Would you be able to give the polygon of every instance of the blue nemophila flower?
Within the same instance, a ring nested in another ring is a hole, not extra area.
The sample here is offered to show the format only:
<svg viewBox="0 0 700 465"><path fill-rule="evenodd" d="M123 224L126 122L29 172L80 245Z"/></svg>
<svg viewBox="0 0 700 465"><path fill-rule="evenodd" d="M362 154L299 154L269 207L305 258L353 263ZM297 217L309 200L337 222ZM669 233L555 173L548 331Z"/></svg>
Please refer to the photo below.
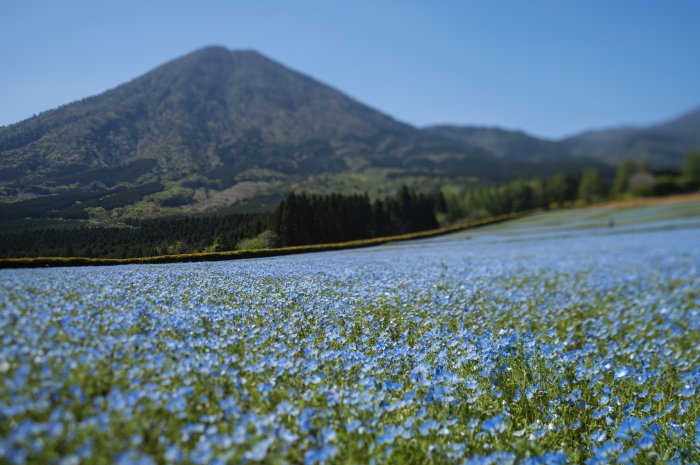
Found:
<svg viewBox="0 0 700 465"><path fill-rule="evenodd" d="M624 379L630 376L633 372L633 371L629 366L626 366L622 367L618 367L615 369L614 378L616 380Z"/></svg>
<svg viewBox="0 0 700 465"><path fill-rule="evenodd" d="M384 431L382 435L378 436L376 440L377 444L391 444L396 438L404 433L404 427L390 424L384 427Z"/></svg>
<svg viewBox="0 0 700 465"><path fill-rule="evenodd" d="M276 410L278 415L286 415L295 416L299 414L299 409L290 402L286 400L277 404Z"/></svg>
<svg viewBox="0 0 700 465"><path fill-rule="evenodd" d="M481 423L480 420L476 419L473 419L468 422L467 427L472 430L475 430L479 425Z"/></svg>
<svg viewBox="0 0 700 465"><path fill-rule="evenodd" d="M667 425L668 428L667 431L668 436L674 438L679 438L684 435L685 435L685 431L678 424L674 422L672 422Z"/></svg>
<svg viewBox="0 0 700 465"><path fill-rule="evenodd" d="M464 450L466 446L464 443L457 443L455 444L449 444L444 448L446 449L445 456L451 460L455 460L464 457Z"/></svg>
<svg viewBox="0 0 700 465"><path fill-rule="evenodd" d="M335 441L338 437L336 431L332 428L327 427L325 428L321 428L318 434L319 441L323 444L328 443Z"/></svg>
<svg viewBox="0 0 700 465"><path fill-rule="evenodd" d="M191 452L189 457L190 461L196 464L205 464L210 463L214 453L212 449L212 444L208 441L199 441L193 451Z"/></svg>
<svg viewBox="0 0 700 465"><path fill-rule="evenodd" d="M694 395L695 395L696 390L696 386L685 385L683 388L676 390L677 394L683 397L690 397Z"/></svg>
<svg viewBox="0 0 700 465"><path fill-rule="evenodd" d="M421 436L425 436L440 429L442 423L432 420L428 420L419 426L419 431Z"/></svg>
<svg viewBox="0 0 700 465"><path fill-rule="evenodd" d="M678 408L678 415L680 416L684 415L687 411L691 404L690 401L681 401L681 402Z"/></svg>
<svg viewBox="0 0 700 465"><path fill-rule="evenodd" d="M477 380L465 380L464 383L465 388L470 389L477 389L479 385Z"/></svg>
<svg viewBox="0 0 700 465"><path fill-rule="evenodd" d="M361 427L362 423L360 420L355 420L351 422L346 424L345 426L348 433L352 433L356 431L357 429Z"/></svg>
<svg viewBox="0 0 700 465"><path fill-rule="evenodd" d="M301 437L298 435L293 433L293 432L281 425L277 428L277 435L280 439L289 444L296 442Z"/></svg>
<svg viewBox="0 0 700 465"><path fill-rule="evenodd" d="M644 450L650 449L654 444L655 442L655 437L654 435L647 432L639 439L634 443L641 449Z"/></svg>
<svg viewBox="0 0 700 465"><path fill-rule="evenodd" d="M537 441L542 457L523 457L522 463L565 463L569 439L583 433L590 446L603 448L608 438L660 456L670 439L680 454L695 453L695 438L674 429L687 427L699 381L700 329L700 252L695 229L676 230L592 237L550 238L547 242L524 240L509 248L501 242L430 242L359 251L230 262L34 270L0 270L0 420L10 428L0 429L0 462L44 463L50 461L174 463L185 461L213 464L248 461L302 460L315 463L352 460L405 462L407 450L434 461L475 460L479 463L512 462L520 441ZM632 451L598 455L590 448L575 460L602 463L639 459ZM629 416L641 411L642 432ZM673 395L652 400L648 391ZM490 455L485 445L505 450ZM506 435L512 423L520 430ZM663 414L665 426L654 425ZM598 431L590 436L591 420Z"/></svg>
<svg viewBox="0 0 700 465"><path fill-rule="evenodd" d="M539 457L526 457L519 462L519 465L564 465L570 463L568 456L562 452L548 452Z"/></svg>
<svg viewBox="0 0 700 465"><path fill-rule="evenodd" d="M624 449L623 445L620 443L608 441L599 446L592 446L591 448L596 458L600 458L610 460L616 458Z"/></svg>
<svg viewBox="0 0 700 465"><path fill-rule="evenodd" d="M268 451L270 447L274 441L274 436L267 439L259 442L255 444L251 450L244 453L243 458L247 460L256 461L260 461L264 459L267 455Z"/></svg>
<svg viewBox="0 0 700 465"><path fill-rule="evenodd" d="M631 440L634 435L642 430L643 426L642 421L637 418L633 417L628 417L623 420L614 436L616 438L626 440Z"/></svg>
<svg viewBox="0 0 700 465"><path fill-rule="evenodd" d="M605 440L607 434L606 431L605 431L598 430L590 434L589 438L592 442L599 443Z"/></svg>
<svg viewBox="0 0 700 465"><path fill-rule="evenodd" d="M616 462L622 464L627 463L633 460L635 456L639 453L639 449L635 448L636 447L631 447L626 451L619 455L619 456Z"/></svg>
<svg viewBox="0 0 700 465"><path fill-rule="evenodd" d="M655 436L659 434L662 430L660 425L656 424L651 424L648 428L646 432L647 433Z"/></svg>
<svg viewBox="0 0 700 465"><path fill-rule="evenodd" d="M546 428L542 428L535 431L528 436L529 441L536 441L540 439L545 436L548 432L549 430Z"/></svg>
<svg viewBox="0 0 700 465"><path fill-rule="evenodd" d="M320 448L308 450L304 455L304 461L305 465L323 464L332 459L336 455L338 451L338 447L330 445L327 445Z"/></svg>
<svg viewBox="0 0 700 465"><path fill-rule="evenodd" d="M597 419L605 417L607 415L613 411L614 410L610 407L605 407L593 412L592 415L591 415L593 419Z"/></svg>
<svg viewBox="0 0 700 465"><path fill-rule="evenodd" d="M465 462L465 465L514 465L517 457L515 453L503 452L495 452L487 456L476 455Z"/></svg>
<svg viewBox="0 0 700 465"><path fill-rule="evenodd" d="M533 398L541 387L542 386L538 383L530 387L525 390L527 400L531 400Z"/></svg>
<svg viewBox="0 0 700 465"><path fill-rule="evenodd" d="M628 415L633 412L636 406L636 403L634 402L629 402L623 409L623 413L624 415Z"/></svg>
<svg viewBox="0 0 700 465"><path fill-rule="evenodd" d="M518 388L520 389L517 389L515 395L512 400L512 402L518 402L521 398L522 389Z"/></svg>
<svg viewBox="0 0 700 465"><path fill-rule="evenodd" d="M438 386L432 390L424 397L423 401L426 403L437 402L435 403L452 402L456 400L454 396L450 395L455 389L450 386Z"/></svg>
<svg viewBox="0 0 700 465"><path fill-rule="evenodd" d="M505 431L507 428L507 418L505 414L502 414L497 416L490 419L484 421L481 426L481 429L485 431L494 436Z"/></svg>
<svg viewBox="0 0 700 465"><path fill-rule="evenodd" d="M384 384L384 389L390 390L394 390L399 391L403 389L403 383L393 382L387 382L385 383Z"/></svg>

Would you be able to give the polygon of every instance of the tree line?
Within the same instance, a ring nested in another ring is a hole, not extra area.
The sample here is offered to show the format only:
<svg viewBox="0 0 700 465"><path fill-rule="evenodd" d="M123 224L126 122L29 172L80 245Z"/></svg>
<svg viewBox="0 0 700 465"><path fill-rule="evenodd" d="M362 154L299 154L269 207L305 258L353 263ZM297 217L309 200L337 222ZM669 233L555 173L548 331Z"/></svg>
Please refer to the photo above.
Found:
<svg viewBox="0 0 700 465"><path fill-rule="evenodd" d="M657 195L666 195L697 191L700 187L700 151L691 151L685 156L681 171L669 169L651 169L645 161L636 162L627 160L618 165L615 177L611 184L606 183L596 168L585 169L579 177L559 173L546 177L537 177L533 179L519 179L503 184L475 187L460 195L450 195L446 197L448 214L451 221L462 219L475 219L535 209L556 207L569 203L587 204L609 199Z"/></svg>
<svg viewBox="0 0 700 465"><path fill-rule="evenodd" d="M171 254L302 245L339 242L412 232L437 228L435 210L446 210L445 201L441 194L434 195L415 193L403 188L397 196L371 201L367 195L308 195L291 192L271 213L239 213L198 217L183 217L147 220L126 220L126 227L101 227L83 226L72 229L45 228L15 233L0 234L0 258L45 257L134 258Z"/></svg>
<svg viewBox="0 0 700 465"><path fill-rule="evenodd" d="M186 217L146 220L127 220L127 227L94 227L84 226L72 229L62 229L48 228L25 231L18 233L0 234L0 258L45 257L134 258L182 253L191 253L204 251L214 243L217 237L226 233L234 232L242 237L252 236L255 232L254 227L268 215L258 213L241 213L222 216L196 217Z"/></svg>
<svg viewBox="0 0 700 465"><path fill-rule="evenodd" d="M436 214L448 222L494 216L540 208L550 208L573 203L588 203L627 196L658 195L695 191L700 187L700 152L689 152L680 171L650 169L645 162L626 161L620 164L613 182L606 182L595 168L586 169L579 177L558 173L550 176L515 180L508 183L473 188L460 195L429 194L413 192L404 187L396 196L372 200L366 195L309 195L291 192L271 213L250 213L126 221L126 227L106 228L83 226L71 229L46 228L0 235L0 258L53 256L107 258L135 258L169 254L292 246L340 242L409 233L438 228ZM44 218L59 215L81 218L85 207L107 204L112 207L120 206L153 191L163 190L162 184L154 183L135 188L118 190L106 198L103 193L79 193L47 197L3 205L0 209L0 218L14 221L26 217Z"/></svg>
<svg viewBox="0 0 700 465"><path fill-rule="evenodd" d="M436 211L446 211L445 199L441 193L435 195L411 192L404 186L396 196L370 201L368 194L342 195L337 194L323 195L308 195L291 192L275 209L269 216L264 224L259 224L257 228L258 234L253 238L246 238L238 236L233 232L218 238L217 250L265 248L342 242L409 233L437 228Z"/></svg>
<svg viewBox="0 0 700 465"><path fill-rule="evenodd" d="M270 230L274 232L283 244L291 246L350 241L408 233L438 228L435 212L440 202L432 195L411 192L404 186L396 196L371 201L367 195L343 195L311 196L291 194L281 202L269 218Z"/></svg>

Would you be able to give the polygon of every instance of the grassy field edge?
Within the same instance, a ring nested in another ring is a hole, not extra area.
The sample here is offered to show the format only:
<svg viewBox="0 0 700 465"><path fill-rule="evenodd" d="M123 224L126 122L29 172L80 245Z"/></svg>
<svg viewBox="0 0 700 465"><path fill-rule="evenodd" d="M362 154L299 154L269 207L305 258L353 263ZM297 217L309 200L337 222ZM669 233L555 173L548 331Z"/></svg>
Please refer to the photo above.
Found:
<svg viewBox="0 0 700 465"><path fill-rule="evenodd" d="M502 215L447 227L413 233L337 243L266 249L188 254L168 255L140 258L118 259L66 257L47 257L0 259L0 269L19 268L86 266L102 266L132 264L156 264L229 260L269 257L297 254L377 246L392 242L433 237L472 228L519 218L546 210L543 208ZM700 200L699 192L674 196L607 201L595 204L562 206L552 209L585 208L629 207L686 202Z"/></svg>
<svg viewBox="0 0 700 465"><path fill-rule="evenodd" d="M380 245L392 242L433 237L467 229L518 218L542 211L544 209L537 209L492 217L467 223L437 229L405 234L338 243L310 245L269 249L259 249L235 251L169 255L139 258L117 259L65 257L45 257L0 259L0 268L27 268L50 267L89 266L102 266L132 264L156 264L243 259L268 257L367 247Z"/></svg>

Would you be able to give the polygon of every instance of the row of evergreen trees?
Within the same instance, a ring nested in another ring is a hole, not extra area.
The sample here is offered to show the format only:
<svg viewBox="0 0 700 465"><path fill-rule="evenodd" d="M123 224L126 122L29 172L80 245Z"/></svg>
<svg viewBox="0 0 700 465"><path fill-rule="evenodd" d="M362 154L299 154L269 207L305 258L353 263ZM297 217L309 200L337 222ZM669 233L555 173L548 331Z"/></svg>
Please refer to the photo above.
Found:
<svg viewBox="0 0 700 465"><path fill-rule="evenodd" d="M290 193L269 216L265 224L258 223L255 229L260 232L253 240L230 233L217 239L217 250L260 248L267 248L281 246L294 246L340 242L409 233L437 228L436 211L446 212L445 200L442 194L431 195L411 192L404 186L397 196L371 201L367 194L343 195L336 194L324 195L311 195Z"/></svg>
<svg viewBox="0 0 700 465"><path fill-rule="evenodd" d="M270 229L275 232L283 244L291 246L350 241L434 229L438 227L435 214L435 199L429 195L410 192L405 186L396 197L376 200L372 203L367 195L339 195L317 196L297 195L292 192L272 213L269 220Z"/></svg>
<svg viewBox="0 0 700 465"><path fill-rule="evenodd" d="M45 228L13 233L0 234L0 258L48 257L135 258L171 254L200 252L209 248L218 236L229 233L237 234L241 237L251 237L255 232L255 227L266 219L267 214L239 213L219 216L166 218L158 220L128 221L130 227L108 228L86 226L70 229Z"/></svg>

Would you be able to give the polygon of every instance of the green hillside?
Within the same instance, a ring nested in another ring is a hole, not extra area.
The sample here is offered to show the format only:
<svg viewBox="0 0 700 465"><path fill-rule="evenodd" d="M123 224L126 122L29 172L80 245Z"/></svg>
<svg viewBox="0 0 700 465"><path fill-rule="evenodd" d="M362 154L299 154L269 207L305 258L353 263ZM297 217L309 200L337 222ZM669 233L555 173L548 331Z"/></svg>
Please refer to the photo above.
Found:
<svg viewBox="0 0 700 465"><path fill-rule="evenodd" d="M651 166L659 168L679 168L687 151L700 149L700 108L666 123L645 127L627 127L587 132L561 140L561 145L576 154L584 154L616 164L623 160L647 160Z"/></svg>
<svg viewBox="0 0 700 465"><path fill-rule="evenodd" d="M281 65L253 51L230 51L220 47L209 47L179 58L119 87L0 129L0 202L11 202L37 196L101 191L104 198L117 188L128 189L156 182L165 186L162 191L147 194L130 204L91 219L100 222L208 212L239 206L248 211L262 199L278 199L292 189L316 193L369 193L372 197L396 193L403 184L422 191L436 191L447 186L467 186L559 172L578 174L589 162L553 152L547 143L533 146L527 156L502 157L497 147L403 124L346 96L336 90Z"/></svg>

